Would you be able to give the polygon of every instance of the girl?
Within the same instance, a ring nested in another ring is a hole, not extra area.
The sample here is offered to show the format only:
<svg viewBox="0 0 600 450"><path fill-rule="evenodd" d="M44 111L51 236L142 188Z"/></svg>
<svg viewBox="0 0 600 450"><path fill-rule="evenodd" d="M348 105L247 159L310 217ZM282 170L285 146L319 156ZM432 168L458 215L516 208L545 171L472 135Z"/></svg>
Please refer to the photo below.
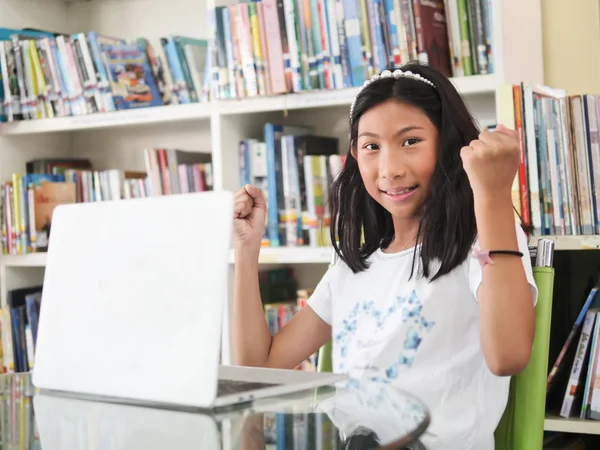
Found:
<svg viewBox="0 0 600 450"><path fill-rule="evenodd" d="M495 132L479 131L461 98L449 80L430 67L413 64L374 76L358 94L350 110L350 147L345 165L332 186L331 238L339 261L327 271L308 303L276 336L271 336L264 317L258 286L258 257L267 207L260 190L248 185L237 192L234 217L236 258L233 327L236 364L292 369L332 338L334 371L390 382L422 399L430 408L432 423L422 440L428 449L493 450L493 434L506 405L510 377L527 366L534 337L534 306L537 296L525 234L515 222L510 190L520 162L519 144L515 132L499 124Z"/></svg>

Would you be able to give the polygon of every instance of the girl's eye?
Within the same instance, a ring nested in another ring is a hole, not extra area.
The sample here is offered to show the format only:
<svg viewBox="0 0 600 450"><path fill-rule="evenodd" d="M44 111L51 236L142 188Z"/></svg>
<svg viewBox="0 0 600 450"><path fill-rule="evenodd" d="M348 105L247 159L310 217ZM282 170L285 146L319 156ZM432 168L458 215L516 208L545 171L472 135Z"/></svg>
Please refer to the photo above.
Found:
<svg viewBox="0 0 600 450"><path fill-rule="evenodd" d="M411 146L417 144L420 140L416 138L408 138L410 139L406 139L402 144L403 147L407 146Z"/></svg>
<svg viewBox="0 0 600 450"><path fill-rule="evenodd" d="M379 150L379 146L376 144L370 143L363 146L364 149L375 151L373 150Z"/></svg>

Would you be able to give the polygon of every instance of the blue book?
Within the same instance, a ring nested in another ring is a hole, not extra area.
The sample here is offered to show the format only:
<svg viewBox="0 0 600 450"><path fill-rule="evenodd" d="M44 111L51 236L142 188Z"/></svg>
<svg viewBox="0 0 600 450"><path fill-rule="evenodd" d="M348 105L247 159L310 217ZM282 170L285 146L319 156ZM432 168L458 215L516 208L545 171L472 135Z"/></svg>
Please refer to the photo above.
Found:
<svg viewBox="0 0 600 450"><path fill-rule="evenodd" d="M360 24L357 7L357 2L352 0L342 0L344 9L346 37L348 56L351 72L351 76L352 86L359 87L364 83L366 76L366 71L363 62L363 58L362 41L360 29Z"/></svg>
<svg viewBox="0 0 600 450"><path fill-rule="evenodd" d="M32 334L34 346L34 350L36 348L40 306L41 304L41 292L36 292L36 293L25 295L25 303L27 318Z"/></svg>
<svg viewBox="0 0 600 450"><path fill-rule="evenodd" d="M299 135L314 134L313 129L309 127L288 125L277 125L270 123L266 123L264 127L264 141L266 145L267 173L267 184L268 196L267 200L268 212L268 235L271 247L280 247L285 240L285 237L281 235L279 224L279 201L283 199L282 184L281 161L281 136L286 135Z"/></svg>
<svg viewBox="0 0 600 450"><path fill-rule="evenodd" d="M162 106L163 102L161 96L154 79L145 52L138 44L108 44L100 43L101 54L105 59L115 104L118 110L136 109L145 107Z"/></svg>

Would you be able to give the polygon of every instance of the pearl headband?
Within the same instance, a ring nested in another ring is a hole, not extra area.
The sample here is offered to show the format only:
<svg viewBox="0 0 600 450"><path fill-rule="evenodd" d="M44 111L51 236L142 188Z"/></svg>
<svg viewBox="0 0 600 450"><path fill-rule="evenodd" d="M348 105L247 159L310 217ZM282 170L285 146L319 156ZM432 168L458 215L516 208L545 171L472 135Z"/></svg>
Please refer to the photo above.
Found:
<svg viewBox="0 0 600 450"><path fill-rule="evenodd" d="M395 69L393 72L389 70L385 70L380 74L374 74L370 80L366 80L354 99L353 99L350 110L350 120L352 120L352 116L356 101L357 98L360 93L365 87L374 82L382 79L395 78L393 79L407 78L422 82L429 85L435 89L435 85L430 81L419 74L412 73L411 71L403 71L399 69Z"/></svg>

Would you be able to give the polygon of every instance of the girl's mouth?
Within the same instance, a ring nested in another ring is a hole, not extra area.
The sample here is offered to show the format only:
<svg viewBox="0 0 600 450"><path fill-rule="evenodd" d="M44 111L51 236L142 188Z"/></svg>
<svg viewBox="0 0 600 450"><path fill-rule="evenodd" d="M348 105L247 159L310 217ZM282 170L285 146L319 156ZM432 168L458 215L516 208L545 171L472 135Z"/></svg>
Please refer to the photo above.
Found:
<svg viewBox="0 0 600 450"><path fill-rule="evenodd" d="M394 201L403 201L410 197L414 193L418 187L418 185L416 185L406 188L395 189L381 190L381 192L385 194L388 198Z"/></svg>

